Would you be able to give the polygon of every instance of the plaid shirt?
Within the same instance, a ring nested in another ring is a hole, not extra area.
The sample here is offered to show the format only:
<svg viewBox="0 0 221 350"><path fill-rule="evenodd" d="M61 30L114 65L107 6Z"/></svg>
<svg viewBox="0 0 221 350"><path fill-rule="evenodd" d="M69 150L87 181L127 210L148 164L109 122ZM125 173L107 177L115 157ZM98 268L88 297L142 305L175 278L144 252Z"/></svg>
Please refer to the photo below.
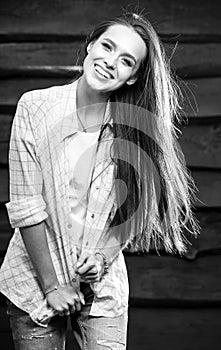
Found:
<svg viewBox="0 0 221 350"><path fill-rule="evenodd" d="M0 291L10 299L18 307L29 313L34 322L45 327L55 312L48 307L29 256L22 239L19 228L40 223L44 219L46 232L50 252L59 283L63 285L69 284L74 277L79 284L75 271L77 259L76 246L71 226L69 196L69 162L67 154L67 149L72 135L78 131L78 124L76 116L76 93L77 81L63 86L55 86L47 89L31 91L23 95L19 101L12 126L9 157L10 181L10 201L6 205L11 225L15 229L0 271ZM115 212L115 201L113 181L113 171L114 165L110 162L109 151L112 137L109 126L105 132L105 136L97 152L92 185L90 189L83 238L82 250L87 249L91 251L101 249L105 252L115 246L119 246L119 253L112 259L109 273L99 282L91 284L95 296L89 315L112 317L118 316L125 312L128 306L128 283L126 267L122 251L122 245L118 237L107 234L107 226L110 219L109 214ZM108 108L105 117L108 118Z"/></svg>

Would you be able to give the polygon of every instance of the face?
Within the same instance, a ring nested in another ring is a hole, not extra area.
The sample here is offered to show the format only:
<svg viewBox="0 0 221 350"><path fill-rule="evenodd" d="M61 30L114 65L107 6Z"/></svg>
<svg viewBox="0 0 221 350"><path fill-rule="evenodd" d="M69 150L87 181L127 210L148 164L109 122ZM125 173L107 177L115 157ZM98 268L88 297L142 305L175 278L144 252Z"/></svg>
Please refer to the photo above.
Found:
<svg viewBox="0 0 221 350"><path fill-rule="evenodd" d="M88 54L84 60L83 69L84 72L83 77L86 81L88 86L92 89L102 93L114 91L119 88L127 82L132 84L136 79L136 73L142 60L145 58L146 52L146 46L142 38L132 29L123 25L117 24L109 27L95 42L89 44L88 49Z"/></svg>

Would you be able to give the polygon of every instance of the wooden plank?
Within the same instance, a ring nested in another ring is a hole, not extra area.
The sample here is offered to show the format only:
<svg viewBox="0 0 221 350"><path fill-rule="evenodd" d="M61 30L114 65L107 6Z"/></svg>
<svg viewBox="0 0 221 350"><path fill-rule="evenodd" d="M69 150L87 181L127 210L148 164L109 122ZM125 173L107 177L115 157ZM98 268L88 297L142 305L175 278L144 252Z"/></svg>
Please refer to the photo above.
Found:
<svg viewBox="0 0 221 350"><path fill-rule="evenodd" d="M177 41L177 45L170 43L165 43L164 45L168 59L172 55L171 61L171 65L178 75L183 78L212 77L221 76L221 62L220 58L221 54L221 43L185 43L179 42L179 37Z"/></svg>
<svg viewBox="0 0 221 350"><path fill-rule="evenodd" d="M195 170L191 172L195 182L195 183L199 191L197 194L197 199L196 206L200 208L221 207L221 199L220 195L221 191L221 177L219 171L199 171ZM0 175L2 187L1 185L0 189L0 202L4 202L8 201L8 170L3 168L4 169L0 169Z"/></svg>
<svg viewBox="0 0 221 350"><path fill-rule="evenodd" d="M7 143L5 142L0 142L0 164L6 165L7 163L8 165L8 157L9 145L7 141Z"/></svg>
<svg viewBox="0 0 221 350"><path fill-rule="evenodd" d="M0 177L1 181L0 194L0 202L7 202L9 197L9 189L8 191L9 183L8 174L8 170L3 168L4 169L0 169Z"/></svg>
<svg viewBox="0 0 221 350"><path fill-rule="evenodd" d="M205 258L201 257L191 262L177 256L139 256L127 255L126 260L129 275L130 287L130 294L134 304L139 303L143 305L173 305L171 304L193 305L212 304L212 303L221 305L221 283L219 277L221 272L220 255L208 256Z"/></svg>
<svg viewBox="0 0 221 350"><path fill-rule="evenodd" d="M185 95L185 111L188 116L221 116L221 100L219 95L216 91L221 91L221 78L206 78L204 79L195 79L183 81L182 85L182 89ZM4 105L8 106L15 105L23 92L35 89L40 88L48 87L53 85L66 83L71 81L71 79L59 78L22 78L18 79L14 78L3 79L0 88L0 105ZM196 101L198 106L198 112L196 109ZM74 73L73 76L74 79Z"/></svg>
<svg viewBox="0 0 221 350"><path fill-rule="evenodd" d="M198 123L194 125L190 123L190 124L181 128L182 132L179 141L182 149L186 158L187 166L198 167L221 168L221 117L220 121L212 122L212 119L210 124L200 124L201 120L203 123L203 118L198 118Z"/></svg>
<svg viewBox="0 0 221 350"><path fill-rule="evenodd" d="M221 118L217 120L213 120L213 118L207 123L202 123L206 118L196 118L194 123L189 122L189 124L182 127L182 134L180 137L180 144L186 158L187 165L191 167L221 168ZM8 152L10 133L13 116L6 114L0 114L0 123L1 127L0 132L0 164L7 165L8 163Z"/></svg>
<svg viewBox="0 0 221 350"><path fill-rule="evenodd" d="M83 43L83 41L76 40L75 42L45 42L7 43L0 43L0 52L1 50L0 65L1 69L15 69L19 67L24 67L28 65L29 67L36 66L69 66L77 64L77 52Z"/></svg>
<svg viewBox="0 0 221 350"><path fill-rule="evenodd" d="M0 253L3 257L5 255L9 242L12 236L12 231L11 233L7 233L5 234L0 232ZM9 228L9 226L6 227ZM1 229L1 224L0 227Z"/></svg>
<svg viewBox="0 0 221 350"><path fill-rule="evenodd" d="M221 308L215 308L210 309L206 308L196 309L182 308L142 308L130 307L129 312L128 343L128 350L145 350L149 349L154 350L178 350L176 349L183 350L207 350L211 348L214 350L220 350L221 337L220 334L220 328Z"/></svg>
<svg viewBox="0 0 221 350"><path fill-rule="evenodd" d="M13 115L9 114L0 114L0 126L1 124L0 133L0 142L7 142L8 144L10 137L11 127L13 119Z"/></svg>
<svg viewBox="0 0 221 350"><path fill-rule="evenodd" d="M199 200L196 204L197 207L207 208L210 207L220 207L221 205L221 200L220 196L221 190L221 179L220 172L218 171L200 171L194 170L193 172L192 170L192 175L198 190L197 196Z"/></svg>
<svg viewBox="0 0 221 350"><path fill-rule="evenodd" d="M207 211L202 211L199 209L196 213L196 217L198 220L200 227L200 233L197 238L196 238L185 232L185 235L189 242L188 246L188 251L184 255L185 258L189 260L193 260L199 257L202 257L207 255L216 254L221 254L221 211L213 210L211 209Z"/></svg>
<svg viewBox="0 0 221 350"><path fill-rule="evenodd" d="M68 0L53 2L53 7L51 1L34 0L36 1L27 0L21 3L21 0L5 0L1 6L0 19L1 24L0 34L13 33L31 33L66 34L70 35L77 34L86 34L91 26L106 18L120 14L122 8L128 8L128 0L116 1L99 0L93 1L85 1L81 2ZM186 0L174 0L167 3L151 0L147 2L146 0L139 0L139 9L145 8L148 17L154 24L157 30L162 33L167 34L175 33L180 34L186 33L191 34L210 34L221 35L220 17L219 15L221 11L220 2L216 3L199 0L192 1ZM137 0L130 3L129 9L133 11L137 4Z"/></svg>
<svg viewBox="0 0 221 350"><path fill-rule="evenodd" d="M176 256L157 256L149 255L147 256L125 255L128 272L130 288L130 299L131 305L149 306L153 307L166 306L188 307L193 306L202 307L211 306L221 306L221 283L219 277L221 272L220 259L220 255L216 255L197 259L191 262ZM1 255L1 262L4 260Z"/></svg>
<svg viewBox="0 0 221 350"><path fill-rule="evenodd" d="M220 350L220 325L221 309L208 308L196 309L168 308L147 308L129 307L129 313L128 336L128 350L146 350L148 346L152 350L168 349L173 350L184 350L188 349L195 350L207 350L212 346L212 350ZM1 317L0 322L0 330L1 342L6 350L12 350L13 346L9 323L6 313L6 307L1 305L0 313ZM66 350L73 349L74 340L72 330L68 327Z"/></svg>
<svg viewBox="0 0 221 350"><path fill-rule="evenodd" d="M221 116L221 100L219 94L216 92L221 91L221 78L203 78L201 79L193 79L180 82L182 92L185 100L184 109L185 113L189 116Z"/></svg>
<svg viewBox="0 0 221 350"><path fill-rule="evenodd" d="M31 90L45 88L55 85L60 85L71 82L71 79L59 78L30 78L16 79L10 78L12 79L6 79L2 80L2 83L0 87L0 105L9 106L15 105L20 97L23 93Z"/></svg>
<svg viewBox="0 0 221 350"><path fill-rule="evenodd" d="M70 67L77 65L77 53L83 42L83 41L76 40L75 42L42 42L0 43L0 49L1 53L0 62L0 74L4 76L7 75L13 75L17 71L20 75L25 72L30 74L34 74L38 68L41 73L47 75L53 73L63 75L71 74ZM174 43L164 43L168 58L172 56L171 61L172 66L181 77L195 77L216 76L221 74L221 63L220 59L221 53L221 43L184 43L177 41L177 45ZM30 70L34 67L33 71Z"/></svg>
<svg viewBox="0 0 221 350"><path fill-rule="evenodd" d="M200 230L200 234L196 239L186 235L190 243L188 246L188 251L184 257L189 260L193 260L200 256L215 254L221 251L221 211L216 211L211 209L207 212L198 210L196 216L199 222L201 228ZM6 211L6 208L0 210L0 252L5 253L6 248L14 230L11 228ZM154 254L153 250L150 254Z"/></svg>

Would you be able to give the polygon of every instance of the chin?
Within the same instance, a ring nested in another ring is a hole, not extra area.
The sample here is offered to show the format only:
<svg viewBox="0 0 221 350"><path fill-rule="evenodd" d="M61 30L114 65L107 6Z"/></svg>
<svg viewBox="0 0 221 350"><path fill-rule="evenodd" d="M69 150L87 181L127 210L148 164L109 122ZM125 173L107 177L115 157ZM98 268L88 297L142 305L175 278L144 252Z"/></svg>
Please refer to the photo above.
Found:
<svg viewBox="0 0 221 350"><path fill-rule="evenodd" d="M93 90L95 91L102 92L106 92L111 91L111 84L107 83L109 82L103 82L105 83L98 81L99 80L93 78L89 78L87 81L88 86Z"/></svg>

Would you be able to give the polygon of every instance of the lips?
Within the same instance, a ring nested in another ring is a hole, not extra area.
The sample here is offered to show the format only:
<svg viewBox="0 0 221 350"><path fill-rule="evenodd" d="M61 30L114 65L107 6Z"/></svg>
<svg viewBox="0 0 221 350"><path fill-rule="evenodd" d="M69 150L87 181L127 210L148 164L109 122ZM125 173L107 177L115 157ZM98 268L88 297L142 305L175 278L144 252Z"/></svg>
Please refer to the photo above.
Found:
<svg viewBox="0 0 221 350"><path fill-rule="evenodd" d="M104 69L104 68L99 65L95 64L94 67L95 67L95 71L100 75L98 76L104 77L102 78L109 80L107 79L112 79L114 78L112 74L108 71Z"/></svg>

